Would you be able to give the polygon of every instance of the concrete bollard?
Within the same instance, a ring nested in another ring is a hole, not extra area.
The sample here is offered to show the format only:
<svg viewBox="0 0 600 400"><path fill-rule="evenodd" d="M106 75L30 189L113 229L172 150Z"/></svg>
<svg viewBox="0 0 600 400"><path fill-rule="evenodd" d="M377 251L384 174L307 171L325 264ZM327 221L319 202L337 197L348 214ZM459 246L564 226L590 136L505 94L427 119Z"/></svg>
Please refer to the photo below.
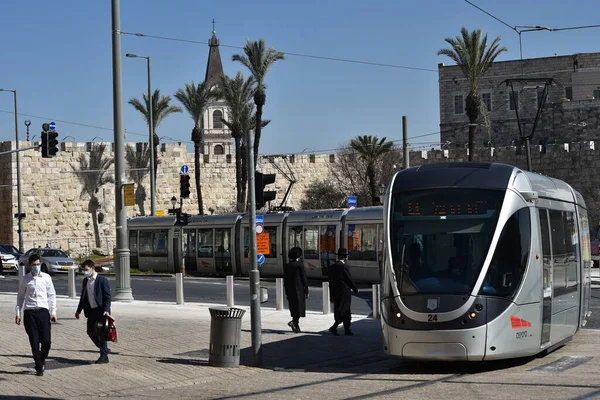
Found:
<svg viewBox="0 0 600 400"><path fill-rule="evenodd" d="M276 310L280 311L284 309L284 295L283 278L276 278Z"/></svg>
<svg viewBox="0 0 600 400"><path fill-rule="evenodd" d="M19 265L18 268L19 284L19 288L20 286L22 281L25 274L25 266L23 265Z"/></svg>
<svg viewBox="0 0 600 400"><path fill-rule="evenodd" d="M381 318L380 317L380 285L378 284L373 284L372 287L372 307L373 311L372 314L372 318L377 319Z"/></svg>
<svg viewBox="0 0 600 400"><path fill-rule="evenodd" d="M227 303L227 307L234 307L235 302L234 299L234 276L232 275L227 275L226 278L226 283Z"/></svg>
<svg viewBox="0 0 600 400"><path fill-rule="evenodd" d="M176 300L177 304L182 305L184 304L184 300L183 281L183 273L177 273L176 276Z"/></svg>
<svg viewBox="0 0 600 400"><path fill-rule="evenodd" d="M329 283L327 282L323 282L322 285L322 294L323 310L323 314L330 314L330 300L329 287Z"/></svg>
<svg viewBox="0 0 600 400"><path fill-rule="evenodd" d="M69 269L68 272L68 294L69 298L76 298L76 289L75 280L76 270L74 269Z"/></svg>

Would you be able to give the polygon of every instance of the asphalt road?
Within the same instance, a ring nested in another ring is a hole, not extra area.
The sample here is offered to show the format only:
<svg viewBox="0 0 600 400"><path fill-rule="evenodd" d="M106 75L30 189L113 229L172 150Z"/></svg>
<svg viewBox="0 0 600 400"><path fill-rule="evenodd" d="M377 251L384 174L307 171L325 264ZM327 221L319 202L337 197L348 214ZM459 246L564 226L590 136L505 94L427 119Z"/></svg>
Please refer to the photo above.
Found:
<svg viewBox="0 0 600 400"><path fill-rule="evenodd" d="M149 301L176 302L175 285L175 277L131 276L131 283L134 299ZM226 304L226 291L225 278L184 278L184 296L186 302L193 302ZM359 285L359 293L352 298L352 310L354 314L368 315L372 313L372 291L370 285ZM585 328L594 329L600 329L600 286L594 285L592 291L592 297L590 306L592 313ZM310 282L309 295L307 302L307 310L322 312L322 292L321 281ZM249 306L249 283L247 278L237 278L234 284L234 292L235 304L242 306ZM16 275L0 276L0 292L8 293L17 291L18 279ZM67 274L57 274L52 277L58 295L68 295ZM261 286L268 289L269 300L262 305L275 308L275 280L261 281ZM80 290L83 277L79 274L76 278L76 289ZM115 277L108 275L114 293L116 285ZM287 301L283 307L287 308Z"/></svg>
<svg viewBox="0 0 600 400"><path fill-rule="evenodd" d="M176 302L175 277L131 276L131 283L134 299L149 301ZM184 302L193 302L226 304L226 278L184 278ZM352 298L352 311L357 314L368 315L372 313L372 293L371 286L359 285L359 293ZM309 297L307 301L307 309L311 311L322 311L322 289L321 282L309 282ZM234 294L235 304L242 306L249 306L249 283L248 278L240 278L235 280L234 287ZM0 292L17 292L18 278L13 274L0 279ZM57 295L68 295L67 274L54 274L53 280ZM275 307L276 296L274 279L267 281L261 281L261 287L267 287L269 298L267 302L262 304L266 307ZM79 274L76 278L76 287L78 292L81 287L83 276ZM116 287L115 276L108 275L109 279L114 293ZM287 301L283 305L287 310Z"/></svg>

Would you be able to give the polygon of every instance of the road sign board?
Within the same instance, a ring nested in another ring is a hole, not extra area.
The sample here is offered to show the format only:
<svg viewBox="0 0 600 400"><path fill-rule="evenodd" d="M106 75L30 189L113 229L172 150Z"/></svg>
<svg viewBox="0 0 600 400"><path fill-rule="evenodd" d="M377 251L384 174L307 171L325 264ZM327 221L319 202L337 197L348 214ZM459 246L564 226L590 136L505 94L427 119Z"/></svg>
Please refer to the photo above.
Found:
<svg viewBox="0 0 600 400"><path fill-rule="evenodd" d="M257 234L257 253L262 254L266 254L266 255L270 254L270 237L269 233L259 233L261 234Z"/></svg>
<svg viewBox="0 0 600 400"><path fill-rule="evenodd" d="M130 184L124 184L124 200L125 206L134 206L135 204L134 188L134 184L132 183Z"/></svg>
<svg viewBox="0 0 600 400"><path fill-rule="evenodd" d="M256 225L264 225L264 216L262 215L256 215Z"/></svg>
<svg viewBox="0 0 600 400"><path fill-rule="evenodd" d="M265 260L265 256L262 254L257 254L257 262L260 266L261 265L263 264Z"/></svg>
<svg viewBox="0 0 600 400"><path fill-rule="evenodd" d="M56 126L55 122L50 122L49 126L50 130L55 130Z"/></svg>
<svg viewBox="0 0 600 400"><path fill-rule="evenodd" d="M347 206L350 207L356 207L357 205L357 197L355 196L348 196L347 199Z"/></svg>
<svg viewBox="0 0 600 400"><path fill-rule="evenodd" d="M263 225L256 225L255 230L257 235L258 234L262 234L264 230Z"/></svg>
<svg viewBox="0 0 600 400"><path fill-rule="evenodd" d="M164 216L165 214L164 210L157 210L155 213L156 216Z"/></svg>
<svg viewBox="0 0 600 400"><path fill-rule="evenodd" d="M180 173L183 174L188 174L189 170L188 166L187 165L183 165L180 169Z"/></svg>

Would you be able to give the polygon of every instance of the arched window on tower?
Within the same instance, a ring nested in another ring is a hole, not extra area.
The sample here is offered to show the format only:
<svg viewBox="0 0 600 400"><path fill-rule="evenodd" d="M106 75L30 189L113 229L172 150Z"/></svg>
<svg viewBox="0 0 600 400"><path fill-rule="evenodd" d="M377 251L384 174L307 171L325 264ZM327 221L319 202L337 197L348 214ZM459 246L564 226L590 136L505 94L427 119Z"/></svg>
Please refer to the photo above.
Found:
<svg viewBox="0 0 600 400"><path fill-rule="evenodd" d="M222 123L223 114L221 110L215 110L212 115L213 117L213 129L223 129L223 121Z"/></svg>
<svg viewBox="0 0 600 400"><path fill-rule="evenodd" d="M214 150L214 155L223 155L224 153L224 147L221 145L215 145Z"/></svg>

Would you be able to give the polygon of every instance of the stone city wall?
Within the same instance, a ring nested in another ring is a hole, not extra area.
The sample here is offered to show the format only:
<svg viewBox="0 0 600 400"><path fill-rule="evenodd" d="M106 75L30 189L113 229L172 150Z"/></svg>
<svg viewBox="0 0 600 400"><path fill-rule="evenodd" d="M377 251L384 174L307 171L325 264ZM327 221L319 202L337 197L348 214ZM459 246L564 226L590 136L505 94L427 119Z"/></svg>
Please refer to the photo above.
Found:
<svg viewBox="0 0 600 400"><path fill-rule="evenodd" d="M73 170L78 167L78 155L87 153L91 143L76 143L64 142L57 158L43 159L38 151L29 150L21 153L22 207L27 216L24 222L24 248L50 245L73 251L77 255L96 247L91 215L88 211L89 196L81 194L82 186ZM545 151L539 146L531 146L533 170L568 182L585 197L590 214L590 226L593 231L600 216L597 210L600 201L599 176L600 161L594 142L547 145ZM194 176L193 152L188 152L183 144L162 144L159 156L156 190L156 210L165 212L172 207L170 198L179 196L179 170L182 165L189 165L192 193L190 200L184 200L184 211L194 214L198 213ZM235 159L225 156L207 155L203 160L201 173L205 212L223 213L235 211ZM0 243L18 244L18 225L12 214L17 213L16 158L14 154L0 156L0 185L14 185L10 188L0 186ZM286 160L297 180L293 188L287 205L298 209L305 191L312 181L328 179L330 164L336 162L337 155L296 155L287 155ZM99 224L101 248L111 251L115 244L115 208L114 204L115 186L110 183L98 189L97 195L103 220ZM525 149L516 147L479 149L474 156L474 161L501 162L526 168ZM410 166L451 161L467 161L466 149L451 148L446 150L414 151L410 153ZM277 174L275 188L278 192L277 206L288 187L288 182L265 157L259 157L258 171ZM144 206L147 215L150 210L149 174L144 180L147 196ZM138 205L127 207L129 218L139 215ZM15 142L0 143L0 152L13 148ZM279 156L272 160L287 172L285 161ZM106 157L113 157L108 143ZM21 147L29 146L30 142L22 142Z"/></svg>

